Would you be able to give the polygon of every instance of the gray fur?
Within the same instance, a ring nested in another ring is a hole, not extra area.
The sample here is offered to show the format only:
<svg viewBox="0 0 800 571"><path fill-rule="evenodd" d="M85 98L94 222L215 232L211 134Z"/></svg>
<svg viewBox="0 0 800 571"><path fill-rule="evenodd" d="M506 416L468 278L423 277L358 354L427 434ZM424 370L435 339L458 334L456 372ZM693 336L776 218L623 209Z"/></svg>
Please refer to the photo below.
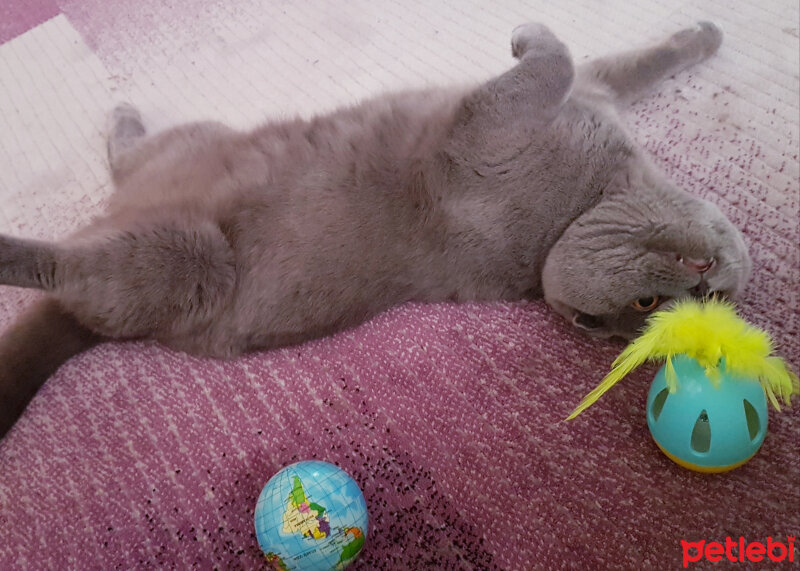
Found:
<svg viewBox="0 0 800 571"><path fill-rule="evenodd" d="M660 173L619 123L617 107L635 99L662 79L712 55L721 43L721 33L713 24L702 23L650 48L595 60L575 70L566 47L541 25L529 23L514 30L511 51L520 62L506 73L474 89L413 92L386 96L315 119L269 123L245 133L212 123L186 125L148 138L137 111L128 105L116 109L109 144L109 158L116 189L106 215L59 245L0 237L0 283L46 289L86 330L111 338L153 338L180 350L221 357L302 341L354 325L394 305L408 301L545 299L575 324L597 335L633 336L648 313L631 308L637 299L660 295L665 300L716 291L735 296L743 287L751 266L740 234L716 208L679 190Z"/></svg>

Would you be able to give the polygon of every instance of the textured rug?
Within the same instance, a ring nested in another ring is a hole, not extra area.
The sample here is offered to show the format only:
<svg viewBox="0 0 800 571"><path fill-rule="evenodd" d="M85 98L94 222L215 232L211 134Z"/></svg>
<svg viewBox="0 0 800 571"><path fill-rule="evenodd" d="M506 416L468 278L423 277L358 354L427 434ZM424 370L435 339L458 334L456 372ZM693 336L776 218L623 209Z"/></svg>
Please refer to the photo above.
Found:
<svg viewBox="0 0 800 571"><path fill-rule="evenodd" d="M105 344L68 362L46 385L0 446L0 569L258 568L266 565L255 540L253 512L260 489L272 474L292 461L315 458L337 463L355 477L365 493L371 520L366 546L354 569L672 569L682 567L681 541L782 540L800 532L800 415L797 408L770 417L770 432L761 451L746 466L725 475L705 476L682 470L658 452L648 433L643 408L652 368L634 374L573 423L561 420L598 381L622 346L582 338L540 303L401 306L351 331L301 346L253 355L231 362L196 359L147 343ZM316 113L389 89L482 80L511 66L509 35L515 25L533 19L546 22L570 45L576 59L642 43L704 18L720 22L727 38L717 58L678 77L626 114L634 133L679 185L718 204L743 232L754 259L754 275L741 306L747 319L770 330L794 370L800 367L800 243L798 3L792 0L737 1L545 2L313 2L243 1L4 0L0 13L0 231L46 239L64 234L99 212L110 191L104 156L105 115L119 99L135 102L153 129L192 119L221 119L241 127L266 117ZM30 302L34 294L0 287L0 331ZM728 564L730 568L780 568L768 562ZM701 561L690 568L718 567Z"/></svg>

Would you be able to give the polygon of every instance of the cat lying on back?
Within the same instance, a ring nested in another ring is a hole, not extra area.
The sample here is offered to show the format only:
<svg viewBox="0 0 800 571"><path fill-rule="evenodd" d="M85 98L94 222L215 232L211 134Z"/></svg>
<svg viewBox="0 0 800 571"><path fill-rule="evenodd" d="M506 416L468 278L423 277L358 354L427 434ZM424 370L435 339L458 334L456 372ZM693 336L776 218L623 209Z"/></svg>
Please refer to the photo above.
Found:
<svg viewBox="0 0 800 571"><path fill-rule="evenodd" d="M575 68L566 47L542 25L526 24L513 31L511 52L520 61L506 73L471 90L446 90L390 95L314 119L270 123L244 133L213 123L185 125L148 138L138 113L130 106L117 107L108 143L109 160L116 189L107 213L60 244L0 236L0 284L43 289L48 293L0 339L0 436L11 427L42 383L69 357L105 339L153 338L173 348L209 356L232 357L251 350L296 343L352 326L394 305L409 301L512 300L541 297L578 327L598 336L633 336L650 312L671 299L719 292L734 297L743 287L751 265L739 233L714 205L679 191L651 162L619 123L616 108L633 100L661 80L712 55L721 44L722 34L712 23L701 23L648 48L599 59Z"/></svg>

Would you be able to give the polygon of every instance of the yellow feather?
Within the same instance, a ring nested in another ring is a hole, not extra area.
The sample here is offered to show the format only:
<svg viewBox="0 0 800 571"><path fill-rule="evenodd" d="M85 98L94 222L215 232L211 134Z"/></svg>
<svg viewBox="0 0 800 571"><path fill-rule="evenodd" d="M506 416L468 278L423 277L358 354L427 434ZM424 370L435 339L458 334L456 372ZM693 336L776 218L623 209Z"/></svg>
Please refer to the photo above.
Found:
<svg viewBox="0 0 800 571"><path fill-rule="evenodd" d="M670 394L674 394L677 390L679 386L678 378L672 362L672 356L668 355L666 358L665 377L665 381Z"/></svg>
<svg viewBox="0 0 800 571"><path fill-rule="evenodd" d="M672 356L684 354L697 360L712 383L718 385L722 379L720 367L724 361L725 372L734 376L756 379L760 382L768 398L776 409L780 410L779 399L789 406L791 396L800 393L800 381L781 358L771 356L774 347L768 334L742 320L731 303L714 298L703 302L688 300L677 302L671 308L657 312L650 317L641 336L627 346L612 364L612 369L595 389L590 392L566 419L572 420L595 402L618 382L646 361L666 362L665 375L670 393L678 390L678 379L672 363Z"/></svg>
<svg viewBox="0 0 800 571"><path fill-rule="evenodd" d="M606 392L636 368L647 360L652 350L650 338L644 335L639 339L628 345L612 364L612 369L595 389L590 392L567 418L568 421L574 418L595 402Z"/></svg>

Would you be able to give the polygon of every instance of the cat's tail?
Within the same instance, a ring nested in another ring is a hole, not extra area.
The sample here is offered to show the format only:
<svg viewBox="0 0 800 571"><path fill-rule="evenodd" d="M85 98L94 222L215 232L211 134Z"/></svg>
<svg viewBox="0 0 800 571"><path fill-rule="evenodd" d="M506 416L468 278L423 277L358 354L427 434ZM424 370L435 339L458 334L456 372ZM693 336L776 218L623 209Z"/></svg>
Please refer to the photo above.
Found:
<svg viewBox="0 0 800 571"><path fill-rule="evenodd" d="M71 357L89 349L104 339L83 326L54 299L48 297L38 301L15 322L0 338L0 440L9 431L39 389L56 370Z"/></svg>

